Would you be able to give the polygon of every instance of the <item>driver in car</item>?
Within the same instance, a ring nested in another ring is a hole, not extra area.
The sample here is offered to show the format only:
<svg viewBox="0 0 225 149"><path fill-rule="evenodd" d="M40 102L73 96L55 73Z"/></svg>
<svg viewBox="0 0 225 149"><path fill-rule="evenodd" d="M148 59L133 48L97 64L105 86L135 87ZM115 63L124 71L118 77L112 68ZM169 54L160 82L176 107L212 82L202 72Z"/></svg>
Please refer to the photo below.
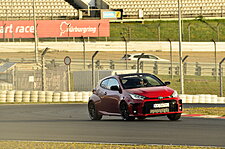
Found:
<svg viewBox="0 0 225 149"><path fill-rule="evenodd" d="M146 80L142 79L140 79L140 82L139 82L141 86L147 86L147 84Z"/></svg>

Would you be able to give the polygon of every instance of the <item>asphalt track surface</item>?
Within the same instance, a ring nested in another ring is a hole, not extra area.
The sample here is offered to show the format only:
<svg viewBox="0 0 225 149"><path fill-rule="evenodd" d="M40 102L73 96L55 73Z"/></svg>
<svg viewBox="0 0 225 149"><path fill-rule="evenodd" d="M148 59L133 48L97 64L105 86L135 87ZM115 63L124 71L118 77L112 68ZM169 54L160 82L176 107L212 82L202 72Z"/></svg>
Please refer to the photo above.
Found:
<svg viewBox="0 0 225 149"><path fill-rule="evenodd" d="M32 105L29 104L25 105L0 105L0 140L11 140L46 141L57 141L80 142L122 143L143 144L163 144L186 145L209 146L218 146L225 147L225 119L214 119L198 118L184 117L177 121L170 121L165 117L153 117L143 121L124 121L119 117L105 117L100 121L91 121L88 116L86 104L38 104ZM185 105L185 107L195 106L197 105ZM215 105L206 105L209 106L217 106ZM225 106L224 104L219 106Z"/></svg>

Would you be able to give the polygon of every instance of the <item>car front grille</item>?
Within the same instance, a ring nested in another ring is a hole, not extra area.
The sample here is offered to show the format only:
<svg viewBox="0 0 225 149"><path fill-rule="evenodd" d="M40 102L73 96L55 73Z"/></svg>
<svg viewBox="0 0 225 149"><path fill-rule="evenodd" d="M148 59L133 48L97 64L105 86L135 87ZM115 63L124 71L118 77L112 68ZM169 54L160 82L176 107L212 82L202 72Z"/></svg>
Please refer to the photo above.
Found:
<svg viewBox="0 0 225 149"><path fill-rule="evenodd" d="M149 101L145 102L143 109L143 114L161 113L172 112L177 112L178 110L178 105L176 101L177 100L164 100L160 101ZM161 108L154 108L154 104L160 104L163 103L161 104L165 103L169 103L169 107Z"/></svg>

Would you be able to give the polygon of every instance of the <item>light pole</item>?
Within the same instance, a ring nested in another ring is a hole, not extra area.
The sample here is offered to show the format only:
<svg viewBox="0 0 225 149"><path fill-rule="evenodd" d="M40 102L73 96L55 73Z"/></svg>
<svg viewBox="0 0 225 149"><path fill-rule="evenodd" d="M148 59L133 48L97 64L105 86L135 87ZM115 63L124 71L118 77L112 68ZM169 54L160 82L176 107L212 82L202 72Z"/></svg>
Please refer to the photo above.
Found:
<svg viewBox="0 0 225 149"><path fill-rule="evenodd" d="M219 43L220 37L220 23L218 23L217 26L217 40Z"/></svg>
<svg viewBox="0 0 225 149"><path fill-rule="evenodd" d="M98 27L98 40L100 40L100 26L101 24L99 22Z"/></svg>
<svg viewBox="0 0 225 149"><path fill-rule="evenodd" d="M92 56L92 88L95 88L95 76L94 63L94 59L96 55L97 55L99 51L96 51Z"/></svg>
<svg viewBox="0 0 225 149"><path fill-rule="evenodd" d="M46 89L46 76L45 63L45 57L44 57L47 52L49 49L48 47L46 48L45 49L42 53L41 55L42 63L42 91L45 91Z"/></svg>
<svg viewBox="0 0 225 149"><path fill-rule="evenodd" d="M161 35L160 37L161 33L160 24L159 22L157 29L158 27L158 41L162 40L161 39Z"/></svg>
<svg viewBox="0 0 225 149"><path fill-rule="evenodd" d="M86 48L85 43L85 39L82 35L83 43L83 65L84 71L86 68Z"/></svg>
<svg viewBox="0 0 225 149"><path fill-rule="evenodd" d="M127 41L126 37L123 35L123 33L121 33L122 35L122 37L125 43L125 52L126 60L125 58L126 62L126 71L128 68L128 61L127 57L128 59L128 54Z"/></svg>
<svg viewBox="0 0 225 149"><path fill-rule="evenodd" d="M184 85L183 74L183 70L182 55L182 33L181 18L181 8L180 3L181 5L181 0L178 0L178 18L179 34L179 57L180 73L180 93L183 94L184 94Z"/></svg>
<svg viewBox="0 0 225 149"><path fill-rule="evenodd" d="M189 23L188 26L188 38L190 39L188 39L190 43L191 39L191 23Z"/></svg>
<svg viewBox="0 0 225 149"><path fill-rule="evenodd" d="M35 52L35 62L38 63L38 44L37 41L38 43L37 34L37 25L36 21L35 6L35 0L33 0L33 16L34 30L35 45L34 54Z"/></svg>
<svg viewBox="0 0 225 149"><path fill-rule="evenodd" d="M190 55L186 55L182 60L182 63L186 62L185 61L189 56Z"/></svg>

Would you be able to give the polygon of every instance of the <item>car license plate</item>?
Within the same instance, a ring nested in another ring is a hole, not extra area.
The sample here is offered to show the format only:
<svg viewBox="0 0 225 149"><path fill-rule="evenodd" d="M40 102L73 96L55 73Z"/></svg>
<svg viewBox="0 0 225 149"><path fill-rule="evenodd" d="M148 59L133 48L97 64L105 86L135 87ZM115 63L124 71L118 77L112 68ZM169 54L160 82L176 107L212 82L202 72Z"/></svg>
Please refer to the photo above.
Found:
<svg viewBox="0 0 225 149"><path fill-rule="evenodd" d="M169 112L169 108L164 108L162 109L152 109L151 108L150 113L154 114L152 113L164 113Z"/></svg>
<svg viewBox="0 0 225 149"><path fill-rule="evenodd" d="M154 103L153 108L164 108L169 107L169 103L161 103L159 104L155 104Z"/></svg>

